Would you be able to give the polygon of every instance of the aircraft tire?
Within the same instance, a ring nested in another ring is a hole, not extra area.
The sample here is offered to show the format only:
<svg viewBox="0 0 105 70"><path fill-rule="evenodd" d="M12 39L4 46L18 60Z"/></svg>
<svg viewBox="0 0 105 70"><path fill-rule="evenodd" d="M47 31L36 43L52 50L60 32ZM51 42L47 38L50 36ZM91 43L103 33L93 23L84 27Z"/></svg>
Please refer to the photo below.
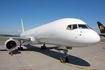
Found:
<svg viewBox="0 0 105 70"><path fill-rule="evenodd" d="M18 47L18 50L23 51L23 47Z"/></svg>
<svg viewBox="0 0 105 70"><path fill-rule="evenodd" d="M69 62L69 61L68 57L65 57L65 61L63 62Z"/></svg>
<svg viewBox="0 0 105 70"><path fill-rule="evenodd" d="M46 46L41 46L41 49L46 49Z"/></svg>
<svg viewBox="0 0 105 70"><path fill-rule="evenodd" d="M68 57L66 57L63 59L64 60L60 62L69 62L69 61Z"/></svg>

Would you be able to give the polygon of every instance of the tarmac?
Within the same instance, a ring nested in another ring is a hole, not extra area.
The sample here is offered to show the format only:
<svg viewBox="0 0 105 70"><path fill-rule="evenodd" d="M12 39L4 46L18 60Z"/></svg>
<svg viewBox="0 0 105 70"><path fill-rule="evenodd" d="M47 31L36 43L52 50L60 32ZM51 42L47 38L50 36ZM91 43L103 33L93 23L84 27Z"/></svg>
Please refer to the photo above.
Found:
<svg viewBox="0 0 105 70"><path fill-rule="evenodd" d="M12 52L13 54L12 56L10 51L7 51L5 47L1 45L5 44L4 43L2 40L0 43L0 70L105 70L105 41L103 41L96 45L88 47L80 48L73 48L72 50L68 50L68 52L69 62L67 63L61 63L60 60L60 55L64 55L63 54L62 50L60 54L60 52L56 50L56 46L54 45L50 45L46 44L47 48L46 50L43 50L39 47L43 44L34 45L24 44L22 47L25 49L22 51L18 51L16 48L16 50Z"/></svg>

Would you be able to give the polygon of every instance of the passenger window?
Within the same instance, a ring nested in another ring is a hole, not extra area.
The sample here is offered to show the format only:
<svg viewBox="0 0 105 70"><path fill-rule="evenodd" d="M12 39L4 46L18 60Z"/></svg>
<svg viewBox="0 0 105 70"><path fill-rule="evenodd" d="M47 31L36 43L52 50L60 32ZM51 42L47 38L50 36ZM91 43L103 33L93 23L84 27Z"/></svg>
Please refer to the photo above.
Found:
<svg viewBox="0 0 105 70"><path fill-rule="evenodd" d="M77 24L74 24L73 27L73 29L77 29Z"/></svg>
<svg viewBox="0 0 105 70"><path fill-rule="evenodd" d="M67 28L69 30L71 30L71 25L68 25Z"/></svg>

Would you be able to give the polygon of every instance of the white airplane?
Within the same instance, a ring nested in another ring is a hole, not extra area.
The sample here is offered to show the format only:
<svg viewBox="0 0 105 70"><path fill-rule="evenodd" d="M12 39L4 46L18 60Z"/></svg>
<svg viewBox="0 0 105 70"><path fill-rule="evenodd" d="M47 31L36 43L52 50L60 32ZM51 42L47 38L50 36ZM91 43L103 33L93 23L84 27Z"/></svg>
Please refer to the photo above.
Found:
<svg viewBox="0 0 105 70"><path fill-rule="evenodd" d="M21 18L22 28L23 32L20 35L20 37L10 37L5 43L5 47L10 51L11 51L15 50L17 46L17 42L13 39L17 39L19 41L20 47L19 45L18 50L22 50L24 49L20 46L25 42L28 42L34 44L42 44L44 45L40 47L43 49L47 49L46 48L45 44L53 44L57 45L58 49L59 48L63 47L64 52L65 56L64 55L63 61L66 62L68 61L67 53L69 48L70 50L73 47L85 47L94 45L98 43L99 41L100 43L100 37L97 32L96 32L92 29L89 28L85 22L79 19L71 18L63 18L65 19L60 19L49 23L38 27L32 29L27 31L24 31L23 22Z"/></svg>

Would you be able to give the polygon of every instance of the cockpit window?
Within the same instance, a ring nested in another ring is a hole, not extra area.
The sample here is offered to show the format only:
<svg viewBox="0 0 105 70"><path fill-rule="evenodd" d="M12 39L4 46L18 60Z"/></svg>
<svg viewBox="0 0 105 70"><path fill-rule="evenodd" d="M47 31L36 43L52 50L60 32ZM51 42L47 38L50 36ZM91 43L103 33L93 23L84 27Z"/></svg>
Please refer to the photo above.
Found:
<svg viewBox="0 0 105 70"><path fill-rule="evenodd" d="M88 29L87 25L83 24L78 24L78 27L81 29Z"/></svg>
<svg viewBox="0 0 105 70"><path fill-rule="evenodd" d="M77 29L77 24L72 24L74 25L68 25L67 28L69 30Z"/></svg>
<svg viewBox="0 0 105 70"><path fill-rule="evenodd" d="M67 28L69 30L71 30L71 25L68 25Z"/></svg>
<svg viewBox="0 0 105 70"><path fill-rule="evenodd" d="M74 24L73 27L73 29L77 29L77 24Z"/></svg>
<svg viewBox="0 0 105 70"><path fill-rule="evenodd" d="M89 29L89 27L85 24L71 24L73 25L68 25L67 28L68 30L79 29Z"/></svg>

